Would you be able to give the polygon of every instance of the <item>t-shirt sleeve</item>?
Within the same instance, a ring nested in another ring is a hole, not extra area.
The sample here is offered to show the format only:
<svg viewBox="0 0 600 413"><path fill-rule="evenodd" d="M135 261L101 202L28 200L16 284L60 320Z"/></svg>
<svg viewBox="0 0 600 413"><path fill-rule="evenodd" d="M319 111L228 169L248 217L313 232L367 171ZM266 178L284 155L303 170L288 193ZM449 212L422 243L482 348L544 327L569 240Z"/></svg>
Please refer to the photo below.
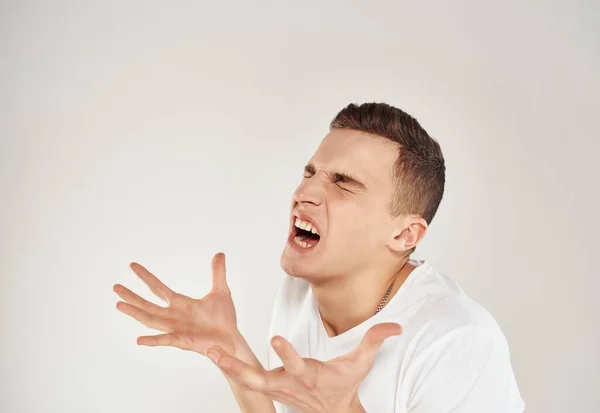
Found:
<svg viewBox="0 0 600 413"><path fill-rule="evenodd" d="M407 366L406 373L401 385L408 386L402 393L408 398L404 401L407 413L523 413L524 404L520 396L510 361L508 346L502 333L494 329L471 326L462 326L440 335L416 351Z"/></svg>

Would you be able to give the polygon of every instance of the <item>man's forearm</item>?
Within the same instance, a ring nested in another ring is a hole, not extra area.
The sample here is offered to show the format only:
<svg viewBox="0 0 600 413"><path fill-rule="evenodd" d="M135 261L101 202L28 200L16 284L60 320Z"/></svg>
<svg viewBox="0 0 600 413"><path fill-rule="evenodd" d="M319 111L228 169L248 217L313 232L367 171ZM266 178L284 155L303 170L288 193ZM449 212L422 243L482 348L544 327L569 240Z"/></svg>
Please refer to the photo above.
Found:
<svg viewBox="0 0 600 413"><path fill-rule="evenodd" d="M367 413L360 401L357 401L357 402L353 407L350 413Z"/></svg>
<svg viewBox="0 0 600 413"><path fill-rule="evenodd" d="M245 389L228 378L228 381L242 413L275 413L276 411L272 400L268 398L261 393Z"/></svg>
<svg viewBox="0 0 600 413"><path fill-rule="evenodd" d="M240 408L242 413L275 413L276 411L272 400L260 393L244 388L226 376L228 382L234 394L236 400ZM240 333L236 341L236 346L235 357L258 369L264 369L264 368L246 341Z"/></svg>

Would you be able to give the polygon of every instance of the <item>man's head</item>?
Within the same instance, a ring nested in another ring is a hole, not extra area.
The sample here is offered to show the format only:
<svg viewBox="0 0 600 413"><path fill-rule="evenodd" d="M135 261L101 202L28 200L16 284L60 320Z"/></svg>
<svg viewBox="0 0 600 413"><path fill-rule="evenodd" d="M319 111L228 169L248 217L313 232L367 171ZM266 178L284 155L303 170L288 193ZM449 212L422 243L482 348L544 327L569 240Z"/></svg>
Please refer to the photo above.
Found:
<svg viewBox="0 0 600 413"><path fill-rule="evenodd" d="M443 195L445 179L445 163L439 144L429 136L414 118L399 109L383 103L368 103L360 105L350 104L336 115L330 125L330 131L304 169L304 177L293 195L289 238L281 258L281 266L288 274L313 280L359 273L370 268L378 267L377 262L393 265L412 253L424 235L436 212ZM305 221L313 224L308 231L296 228L296 224L305 229Z"/></svg>

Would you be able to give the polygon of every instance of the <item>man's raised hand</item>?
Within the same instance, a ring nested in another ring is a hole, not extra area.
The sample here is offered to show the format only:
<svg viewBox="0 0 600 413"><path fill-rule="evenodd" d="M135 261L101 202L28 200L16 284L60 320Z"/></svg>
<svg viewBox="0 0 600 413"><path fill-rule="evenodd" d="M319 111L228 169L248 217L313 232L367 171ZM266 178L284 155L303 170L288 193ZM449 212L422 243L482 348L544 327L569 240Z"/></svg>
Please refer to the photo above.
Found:
<svg viewBox="0 0 600 413"><path fill-rule="evenodd" d="M130 267L136 274L150 289L157 296L166 303L166 307L157 305L146 300L120 284L116 284L113 289L124 301L117 302L117 309L148 327L163 332L163 334L138 337L137 344L148 346L170 346L192 351L205 355L210 347L217 345L231 354L235 353L237 343L241 336L237 328L237 319L235 309L226 279L225 254L219 253L212 258L212 267L213 287L207 295L200 299L196 299L174 292L140 264L131 263Z"/></svg>
<svg viewBox="0 0 600 413"><path fill-rule="evenodd" d="M272 337L271 344L283 363L283 366L272 370L261 370L247 364L217 346L210 348L207 355L223 372L228 377L245 388L261 393L269 398L306 413L343 413L364 412L358 397L358 387L372 368L376 354L384 340L393 335L399 335L402 331L401 325L394 323L380 323L369 329L358 346L350 353L325 362L310 358L302 358L288 341L280 336Z"/></svg>

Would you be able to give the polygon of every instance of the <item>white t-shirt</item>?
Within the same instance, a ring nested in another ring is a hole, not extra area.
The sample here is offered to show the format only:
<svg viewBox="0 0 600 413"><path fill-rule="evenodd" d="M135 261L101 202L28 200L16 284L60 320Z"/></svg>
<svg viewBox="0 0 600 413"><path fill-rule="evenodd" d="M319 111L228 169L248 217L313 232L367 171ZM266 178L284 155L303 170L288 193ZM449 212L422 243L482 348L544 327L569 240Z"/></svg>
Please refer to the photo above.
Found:
<svg viewBox="0 0 600 413"><path fill-rule="evenodd" d="M292 343L297 352L303 357L326 361L350 352L359 344L367 330L373 325L384 322L396 322L403 326L403 334L386 338L378 352L373 367L358 389L358 396L367 413L522 413L524 408L511 365L507 341L495 320L484 308L466 295L454 279L439 273L425 261L410 260L411 264L417 266L410 274L398 291L381 311L362 323L335 337L328 337L309 283L286 274L276 298L268 336L281 335ZM283 364L270 345L268 345L267 369L273 369ZM275 401L277 413L296 413L297 411Z"/></svg>

